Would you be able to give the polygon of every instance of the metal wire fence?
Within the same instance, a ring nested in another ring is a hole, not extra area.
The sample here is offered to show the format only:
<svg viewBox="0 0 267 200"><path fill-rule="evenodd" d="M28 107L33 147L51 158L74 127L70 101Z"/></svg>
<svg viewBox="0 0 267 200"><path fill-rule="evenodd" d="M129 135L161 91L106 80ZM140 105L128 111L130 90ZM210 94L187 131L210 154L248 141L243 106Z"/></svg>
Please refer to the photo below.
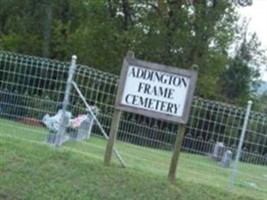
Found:
<svg viewBox="0 0 267 200"><path fill-rule="evenodd" d="M46 114L55 115L62 105L70 63L29 56L1 51L0 56L0 137L10 136L45 143L48 132L41 121ZM179 163L177 176L183 180L219 187L224 189L228 186L234 160L245 116L246 109L222 103L195 97L193 101L189 122L188 122L182 148L182 153ZM121 118L117 138L116 146L128 167L142 170L162 175L167 175L178 127L175 123L155 119L135 114L124 112ZM115 75L107 73L82 65L77 65L77 69L73 80L78 86L89 105L97 106L98 110L97 118L101 124L101 128L95 123L92 128L92 135L89 140L72 140L64 144L64 148L68 148L78 152L82 152L99 159L103 159L106 143L103 136L103 130L108 134L110 128L119 77ZM252 196L263 197L267 195L267 121L265 113L250 112L245 138L242 148L237 178L234 187L235 191L241 193L245 192ZM68 111L75 117L88 112L84 103L76 90L72 89ZM70 132L74 130L66 130Z"/></svg>

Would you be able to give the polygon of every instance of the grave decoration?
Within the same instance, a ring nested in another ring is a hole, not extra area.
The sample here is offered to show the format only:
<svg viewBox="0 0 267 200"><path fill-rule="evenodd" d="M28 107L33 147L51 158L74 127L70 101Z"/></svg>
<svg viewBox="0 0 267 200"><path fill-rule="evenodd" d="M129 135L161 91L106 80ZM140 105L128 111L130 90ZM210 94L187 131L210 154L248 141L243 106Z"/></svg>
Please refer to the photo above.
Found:
<svg viewBox="0 0 267 200"><path fill-rule="evenodd" d="M88 110L88 113L86 114L79 115L79 116L73 119L70 119L68 126L68 131L71 138L77 140L82 140L89 139L91 134L92 128L94 123L94 119L93 114L92 116ZM97 116L99 111L97 107L95 106L91 106L91 108L95 116Z"/></svg>
<svg viewBox="0 0 267 200"><path fill-rule="evenodd" d="M51 115L47 114L43 117L42 121L45 126L48 130L48 135L47 133L46 141L47 143L56 145L60 146L67 141L68 141L69 137L67 135L63 134L58 134L61 126L63 117L63 112L61 108L54 116L49 116ZM69 121L72 116L72 114L71 113L66 111L65 113L66 121Z"/></svg>
<svg viewBox="0 0 267 200"><path fill-rule="evenodd" d="M90 114L91 113L78 115L77 117L72 119L72 115L71 113L66 111L65 113L65 117L67 134L60 134L60 127L62 123L63 117L63 112L61 109L53 116L49 116L51 115L47 114L43 117L42 121L45 126L48 130L48 134L46 140L47 143L58 145L61 145L67 141L71 138L72 139L80 140L89 139L94 121L94 117ZM96 107L91 107L95 114L99 113L98 112L98 108Z"/></svg>

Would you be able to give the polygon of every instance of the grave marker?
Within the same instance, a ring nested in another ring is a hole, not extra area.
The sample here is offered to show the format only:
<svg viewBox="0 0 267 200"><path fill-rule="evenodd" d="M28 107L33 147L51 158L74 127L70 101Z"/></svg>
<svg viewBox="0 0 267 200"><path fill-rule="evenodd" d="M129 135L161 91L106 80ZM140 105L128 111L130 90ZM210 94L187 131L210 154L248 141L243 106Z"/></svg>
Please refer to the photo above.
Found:
<svg viewBox="0 0 267 200"><path fill-rule="evenodd" d="M221 161L221 165L226 168L229 168L231 164L232 160L233 154L231 150L226 150L228 151L225 151Z"/></svg>

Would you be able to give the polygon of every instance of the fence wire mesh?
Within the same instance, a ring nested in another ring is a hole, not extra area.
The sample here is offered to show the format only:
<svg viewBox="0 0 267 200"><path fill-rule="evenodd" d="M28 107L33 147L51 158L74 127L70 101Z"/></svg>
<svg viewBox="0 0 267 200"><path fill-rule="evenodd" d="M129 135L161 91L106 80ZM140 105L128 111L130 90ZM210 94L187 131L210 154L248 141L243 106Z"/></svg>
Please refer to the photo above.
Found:
<svg viewBox="0 0 267 200"><path fill-rule="evenodd" d="M10 136L44 143L48 132L42 122L42 118L47 114L53 115L61 108L69 69L70 63L5 52L0 52L0 137ZM232 168L232 160L234 160L245 116L246 109L195 97L193 101L189 122L187 126L177 173L178 177L184 180L219 187L225 189L229 181ZM129 167L146 171L166 176L168 171L177 132L179 128L177 124L124 112L121 118L117 138L116 147ZM245 192L252 196L267 197L267 117L265 113L251 112L242 149L237 178L233 189L241 194ZM77 65L74 80L89 104L98 107L97 117L106 133L109 133L119 77L115 75L107 73L82 65ZM94 124L92 128L92 135L89 140L78 141L72 140L64 144L64 148L68 148L74 151L88 154L92 157L103 160L106 144L99 127ZM70 102L68 109L74 117L88 112L86 107L76 91L72 90L70 94ZM225 158L226 151L232 152ZM223 156L228 162L223 160Z"/></svg>

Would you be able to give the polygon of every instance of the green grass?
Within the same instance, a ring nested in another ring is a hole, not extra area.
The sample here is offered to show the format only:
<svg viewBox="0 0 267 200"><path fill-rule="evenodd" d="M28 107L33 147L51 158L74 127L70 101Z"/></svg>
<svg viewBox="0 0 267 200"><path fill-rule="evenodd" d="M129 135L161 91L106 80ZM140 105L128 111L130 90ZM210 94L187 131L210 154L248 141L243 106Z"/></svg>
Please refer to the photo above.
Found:
<svg viewBox="0 0 267 200"><path fill-rule="evenodd" d="M66 149L54 149L47 146L7 137L1 137L0 144L1 152L0 173L1 171L0 186L0 199L112 199L117 200L124 199L142 199L147 200L151 199L155 200L170 199L204 200L213 199L228 199L232 200L243 199L252 199L252 198L236 196L225 193L220 190L200 184L190 183L185 181L179 180L176 185L170 185L167 180L163 177L131 169L123 169L116 165L109 167L105 167L100 160L94 159L83 154L75 153Z"/></svg>
<svg viewBox="0 0 267 200"><path fill-rule="evenodd" d="M234 192L230 195L225 192L231 170L223 168L206 156L202 156L182 153L180 160L177 173L178 179L177 184L173 186L168 183L166 177L171 156L171 152L141 147L120 142L116 142L116 147L122 155L127 165L127 169L122 169L119 165L118 161L114 159L114 165L111 167L106 167L102 165L106 141L100 138L95 137L91 137L88 142L69 142L59 149L52 148L44 143L44 140L46 131L42 128L35 128L10 121L4 120L0 120L0 149L1 153L0 164L0 173L4 174L0 180L0 199L40 199L41 196L44 199L87 199L198 199L265 199L267 195L266 191L267 185L267 179L261 178L267 174L266 167L255 166L241 163L239 168L242 173L238 175L238 181L234 188ZM244 184L251 181L262 188L253 189ZM18 140L12 137L5 136L13 136L20 139ZM29 142L29 139L36 142ZM222 197L215 197L220 194Z"/></svg>

